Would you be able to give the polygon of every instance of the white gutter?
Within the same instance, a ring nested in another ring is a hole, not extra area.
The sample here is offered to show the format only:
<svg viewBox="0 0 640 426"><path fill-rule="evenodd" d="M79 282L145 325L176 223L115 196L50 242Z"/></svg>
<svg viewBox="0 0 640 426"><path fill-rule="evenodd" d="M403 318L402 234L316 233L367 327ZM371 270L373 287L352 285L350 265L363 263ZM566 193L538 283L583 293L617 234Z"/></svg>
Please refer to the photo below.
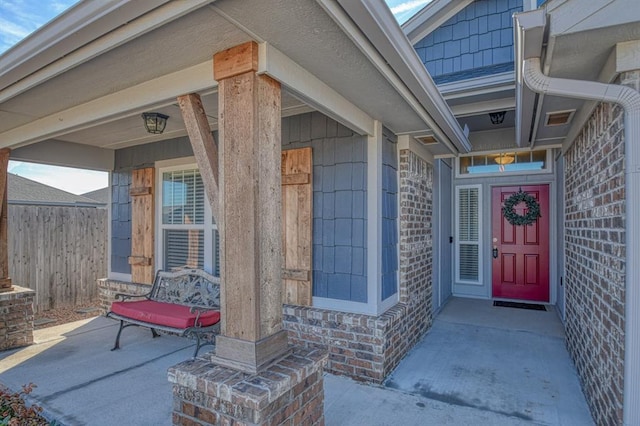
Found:
<svg viewBox="0 0 640 426"><path fill-rule="evenodd" d="M420 117L434 131L434 136L454 154L458 152L465 153L471 151L471 144L448 106L411 45L386 6L381 0L367 0L316 0L344 31Z"/></svg>
<svg viewBox="0 0 640 426"><path fill-rule="evenodd" d="M625 190L626 200L625 204L626 244L625 275L625 336L624 359L624 388L623 419L624 425L640 425L640 379L640 305L640 266L638 261L640 254L640 93L629 87L613 84L548 77L542 73L540 58L524 59L523 72L524 80L528 87L537 93L617 104L624 107L625 156Z"/></svg>

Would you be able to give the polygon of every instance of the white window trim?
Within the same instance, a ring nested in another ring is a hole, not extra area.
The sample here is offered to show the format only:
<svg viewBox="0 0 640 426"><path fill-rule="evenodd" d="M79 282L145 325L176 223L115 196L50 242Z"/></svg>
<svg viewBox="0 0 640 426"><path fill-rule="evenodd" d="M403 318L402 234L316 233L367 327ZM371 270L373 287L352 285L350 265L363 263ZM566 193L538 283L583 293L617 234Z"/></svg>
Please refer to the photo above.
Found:
<svg viewBox="0 0 640 426"><path fill-rule="evenodd" d="M480 286L484 286L483 277L483 261L484 257L483 248L483 193L481 184L473 185L460 185L456 186L455 199L455 263L455 280L456 284L460 284ZM464 241L460 241L460 231L459 220L460 216L459 199L461 189L472 189L475 188L478 190L478 239L477 243L478 247L478 281L460 279L460 245L463 243L468 244L474 242Z"/></svg>
<svg viewBox="0 0 640 426"><path fill-rule="evenodd" d="M460 174L460 158L466 157L479 156L509 152L512 153L529 152L529 149L501 149L503 150L490 151L474 152L467 155L461 155L455 158L455 177L461 179L492 177L503 177L529 175L543 175L553 173L552 155L553 149L546 149L546 154L545 167L540 170L532 170L512 171L485 173L474 173ZM541 149L533 151L543 151Z"/></svg>
<svg viewBox="0 0 640 426"><path fill-rule="evenodd" d="M203 253L204 269L211 274L215 270L213 248L214 250L213 230L217 230L217 224L191 225L164 225L162 222L162 200L163 192L162 177L163 173L167 172L190 169L199 169L194 157L184 157L186 158L175 159L156 162L155 166L156 170L156 215L155 219L156 243L156 249L155 264L156 270L160 270L164 268L163 262L164 256L163 231L166 229L200 229L204 228L204 255ZM205 220L212 218L213 213L205 191L204 196L204 214Z"/></svg>

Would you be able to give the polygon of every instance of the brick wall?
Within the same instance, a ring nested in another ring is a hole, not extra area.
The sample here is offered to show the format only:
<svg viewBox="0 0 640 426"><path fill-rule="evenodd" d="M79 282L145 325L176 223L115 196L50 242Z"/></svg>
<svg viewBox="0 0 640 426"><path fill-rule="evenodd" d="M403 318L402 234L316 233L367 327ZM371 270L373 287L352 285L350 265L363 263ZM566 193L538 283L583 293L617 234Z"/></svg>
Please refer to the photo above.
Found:
<svg viewBox="0 0 640 426"><path fill-rule="evenodd" d="M381 383L432 325L432 201L433 167L409 151L402 150L400 157L400 302L380 316L347 313L308 307L284 305L284 324L292 344L309 348L317 347L330 352L326 370L334 374L345 375L360 381Z"/></svg>
<svg viewBox="0 0 640 426"><path fill-rule="evenodd" d="M213 364L203 359L197 359L183 362L169 369L169 380L173 385L174 406L173 415L173 424L186 426L209 425L263 425L267 426L286 425L324 425L324 394L322 366L327 355L319 351L312 351L296 348L293 353L257 374L250 374Z"/></svg>
<svg viewBox="0 0 640 426"><path fill-rule="evenodd" d="M35 291L14 285L12 291L0 293L0 351L29 345L33 343L33 331L34 325L33 304Z"/></svg>
<svg viewBox="0 0 640 426"><path fill-rule="evenodd" d="M565 250L566 322L567 345L575 363L593 416L597 424L621 424L623 401L625 294L625 226L624 125L622 108L608 104L601 104L596 109L578 137L565 156ZM629 73L623 77L623 84L640 82L640 73Z"/></svg>
<svg viewBox="0 0 640 426"><path fill-rule="evenodd" d="M115 295L118 293L140 295L147 293L151 290L151 285L126 282L104 278L102 279L98 279L98 299L103 313L109 312L112 303L115 299Z"/></svg>
<svg viewBox="0 0 640 426"><path fill-rule="evenodd" d="M403 342L407 347L407 352L431 326L432 322L433 262L433 245L432 226L434 167L409 150L401 150L400 155L400 279L401 284L400 301L407 305L407 315L411 320L411 327L406 330L410 333L403 336Z"/></svg>

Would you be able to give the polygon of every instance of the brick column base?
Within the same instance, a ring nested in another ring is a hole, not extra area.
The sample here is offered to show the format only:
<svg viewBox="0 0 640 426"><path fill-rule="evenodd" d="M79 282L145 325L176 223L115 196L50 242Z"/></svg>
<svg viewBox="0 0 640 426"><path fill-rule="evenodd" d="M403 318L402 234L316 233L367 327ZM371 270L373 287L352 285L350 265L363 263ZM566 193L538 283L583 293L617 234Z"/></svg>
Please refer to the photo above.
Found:
<svg viewBox="0 0 640 426"><path fill-rule="evenodd" d="M35 295L35 291L30 289L17 286L13 286L12 291L4 292L0 293L0 351L30 345L33 343L34 316L33 309L33 303Z"/></svg>
<svg viewBox="0 0 640 426"><path fill-rule="evenodd" d="M173 425L301 425L324 425L324 407L323 368L327 356L325 351L311 350L295 347L292 354L275 363L262 372L254 375L217 365L202 359L188 360L169 369L169 380L173 385L174 404Z"/></svg>

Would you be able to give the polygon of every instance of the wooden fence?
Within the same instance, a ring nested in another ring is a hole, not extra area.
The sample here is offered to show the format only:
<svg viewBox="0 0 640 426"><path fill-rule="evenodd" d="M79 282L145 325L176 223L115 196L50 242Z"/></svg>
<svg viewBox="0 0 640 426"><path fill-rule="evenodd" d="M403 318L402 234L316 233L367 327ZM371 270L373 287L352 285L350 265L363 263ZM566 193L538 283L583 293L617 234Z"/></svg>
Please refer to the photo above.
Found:
<svg viewBox="0 0 640 426"><path fill-rule="evenodd" d="M24 205L9 205L8 213L9 255L9 271L13 284L36 290L34 305L36 312L60 307L71 306L98 300L97 279L107 277L107 262L108 214L106 209L79 207Z"/></svg>

